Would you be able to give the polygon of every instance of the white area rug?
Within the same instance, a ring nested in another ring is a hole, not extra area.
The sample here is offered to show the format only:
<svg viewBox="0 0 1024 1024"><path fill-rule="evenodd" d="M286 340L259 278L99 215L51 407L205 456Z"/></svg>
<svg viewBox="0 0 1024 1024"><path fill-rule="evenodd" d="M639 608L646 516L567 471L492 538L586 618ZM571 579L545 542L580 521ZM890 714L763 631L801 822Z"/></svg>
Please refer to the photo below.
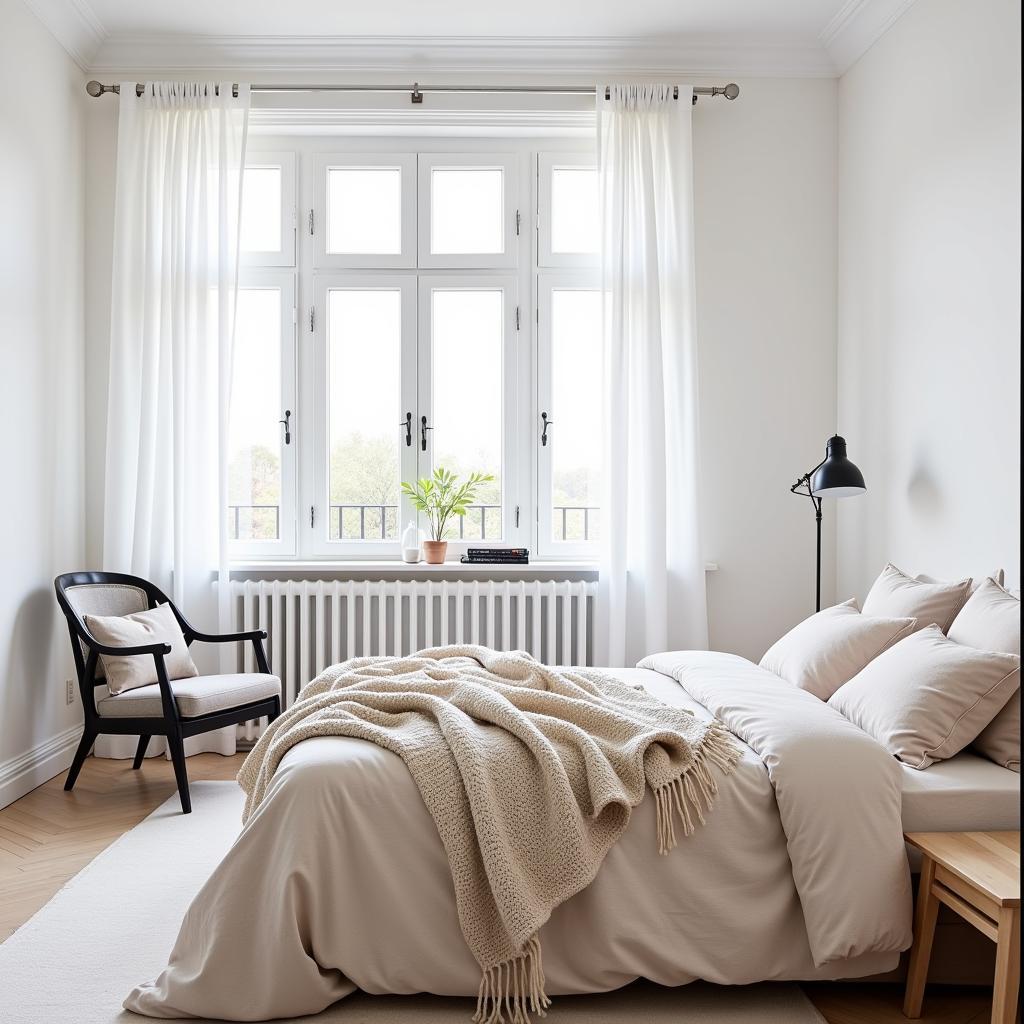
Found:
<svg viewBox="0 0 1024 1024"><path fill-rule="evenodd" d="M182 816L175 795L91 862L46 905L0 947L0 1020L6 1024L136 1024L151 1020L122 1010L121 1000L137 982L155 977L163 968L188 904L232 843L240 827L242 792L233 782L193 782L193 814ZM639 982L619 991L595 996L557 997L544 1024L817 1024L825 1022L796 985L780 984L730 988L699 984L670 989ZM420 996L386 997L356 994L315 1017L298 1019L310 1024L469 1024L476 1000Z"/></svg>

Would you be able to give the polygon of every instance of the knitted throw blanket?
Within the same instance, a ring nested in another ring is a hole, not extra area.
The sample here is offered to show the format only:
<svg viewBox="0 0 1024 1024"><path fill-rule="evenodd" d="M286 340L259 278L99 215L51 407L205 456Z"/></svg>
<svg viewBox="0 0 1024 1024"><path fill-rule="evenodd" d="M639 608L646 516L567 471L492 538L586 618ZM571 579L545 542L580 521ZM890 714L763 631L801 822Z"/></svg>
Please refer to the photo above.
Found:
<svg viewBox="0 0 1024 1024"><path fill-rule="evenodd" d="M632 811L650 787L656 800L658 849L663 855L675 846L677 824L687 836L711 807L717 788L711 767L729 773L739 753L728 731L599 672L548 669L524 652L501 653L474 645L427 649L408 657L363 657L330 667L303 689L296 703L267 728L244 763L237 779L247 795L243 821L258 807L284 754L299 741L318 736L358 736L402 757L436 825L449 859L462 933L483 972L474 1022L527 1024L530 1010L543 1016L547 1005L538 932L555 908L592 882L607 852L625 831Z"/></svg>

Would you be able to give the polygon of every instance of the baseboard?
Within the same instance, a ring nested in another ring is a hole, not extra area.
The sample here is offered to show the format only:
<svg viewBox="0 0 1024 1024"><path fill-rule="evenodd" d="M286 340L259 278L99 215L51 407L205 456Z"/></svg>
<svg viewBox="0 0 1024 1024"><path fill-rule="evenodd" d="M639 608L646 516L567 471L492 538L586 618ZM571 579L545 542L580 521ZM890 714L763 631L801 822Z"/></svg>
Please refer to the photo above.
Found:
<svg viewBox="0 0 1024 1024"><path fill-rule="evenodd" d="M75 750L82 733L82 727L78 725L69 728L24 753L0 763L0 808L4 807L70 767Z"/></svg>

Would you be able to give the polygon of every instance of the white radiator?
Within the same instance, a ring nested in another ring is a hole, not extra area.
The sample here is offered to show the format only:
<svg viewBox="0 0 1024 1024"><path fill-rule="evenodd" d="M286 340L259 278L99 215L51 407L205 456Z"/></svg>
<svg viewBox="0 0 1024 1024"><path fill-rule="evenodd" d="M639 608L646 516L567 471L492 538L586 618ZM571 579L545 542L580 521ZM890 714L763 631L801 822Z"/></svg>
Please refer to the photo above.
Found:
<svg viewBox="0 0 1024 1024"><path fill-rule="evenodd" d="M548 665L592 665L593 613L598 584L588 581L304 581L253 580L231 582L231 609L236 629L265 628L268 632L267 652L272 672L282 679L287 707L301 687L328 666L354 656L407 654L426 647L464 643L478 644L501 650L524 649ZM251 644L239 645L239 670L255 671Z"/></svg>

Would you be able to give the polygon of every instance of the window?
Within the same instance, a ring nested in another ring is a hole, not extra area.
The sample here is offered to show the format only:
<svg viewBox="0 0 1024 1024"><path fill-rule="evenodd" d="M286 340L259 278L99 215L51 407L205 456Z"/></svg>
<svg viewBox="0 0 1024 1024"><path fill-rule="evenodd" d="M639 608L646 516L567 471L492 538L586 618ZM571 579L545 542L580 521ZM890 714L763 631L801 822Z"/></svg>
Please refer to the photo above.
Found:
<svg viewBox="0 0 1024 1024"><path fill-rule="evenodd" d="M509 543L530 547L536 557L592 557L600 530L600 308L596 274L596 174L590 154L538 154L528 140L418 140L417 151L383 138L372 153L335 139L293 139L294 152L250 152L246 167L241 230L245 268L240 283L230 431L229 532L235 556L387 560L399 557L401 532L418 515L400 487L443 465L461 475L477 470L493 476L466 513L449 525L450 559L472 544Z"/></svg>

